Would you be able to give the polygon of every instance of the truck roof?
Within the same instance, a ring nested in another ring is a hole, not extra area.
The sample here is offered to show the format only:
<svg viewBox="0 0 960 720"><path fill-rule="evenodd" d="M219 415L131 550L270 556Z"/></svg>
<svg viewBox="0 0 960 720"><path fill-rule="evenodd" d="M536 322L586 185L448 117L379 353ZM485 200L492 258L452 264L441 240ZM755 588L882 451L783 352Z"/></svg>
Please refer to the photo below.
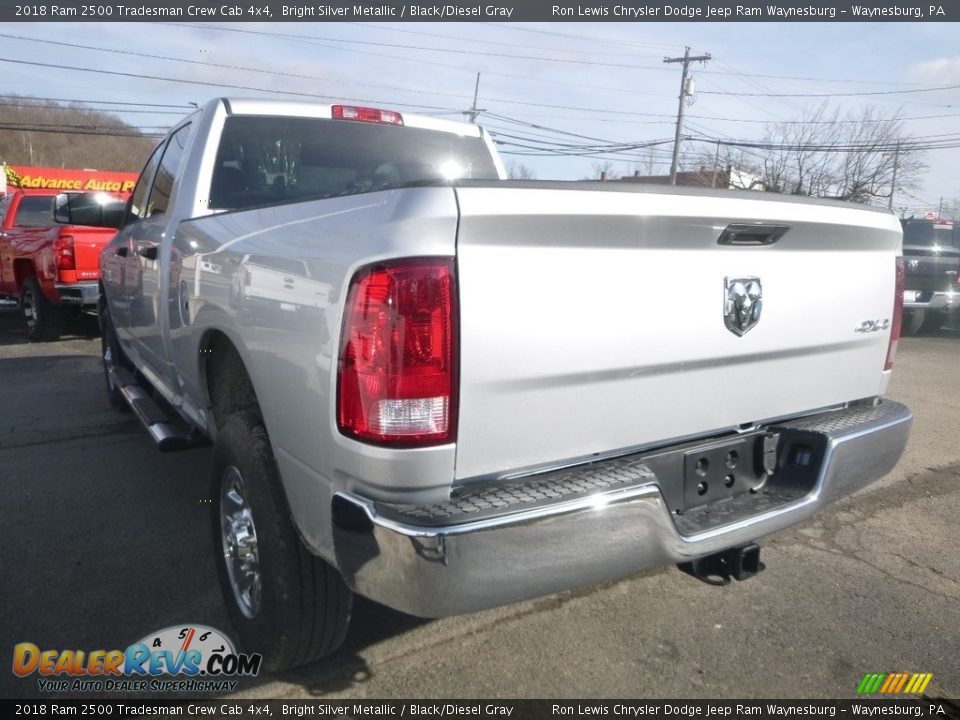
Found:
<svg viewBox="0 0 960 720"><path fill-rule="evenodd" d="M228 115L277 115L332 119L332 108L336 105L369 108L369 104L345 101L328 104L266 99L242 98L219 98L212 103L223 103ZM395 112L402 117L404 126L440 131L467 137L481 137L481 128L475 124L398 111L388 107L376 107L375 109Z"/></svg>

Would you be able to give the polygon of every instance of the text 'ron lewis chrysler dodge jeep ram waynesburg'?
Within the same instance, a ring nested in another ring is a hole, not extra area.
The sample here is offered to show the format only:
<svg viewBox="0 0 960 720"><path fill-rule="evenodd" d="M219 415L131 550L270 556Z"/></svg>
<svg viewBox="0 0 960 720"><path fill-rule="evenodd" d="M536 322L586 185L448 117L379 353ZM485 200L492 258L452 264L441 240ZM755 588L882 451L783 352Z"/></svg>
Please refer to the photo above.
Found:
<svg viewBox="0 0 960 720"><path fill-rule="evenodd" d="M893 214L866 207L767 194L594 183L507 181L488 135L477 126L368 108L217 99L179 123L150 157L134 191L121 230L102 254L103 359L111 401L134 409L162 450L213 442L216 549L226 601L242 643L276 669L304 663L335 650L345 635L354 591L405 612L428 617L468 612L624 576L661 563L691 563L692 572L748 576L759 567L757 539L810 517L818 508L888 473L904 450L912 418L906 407L885 399L903 311L901 228ZM824 295L815 285L826 267L843 280Z"/></svg>

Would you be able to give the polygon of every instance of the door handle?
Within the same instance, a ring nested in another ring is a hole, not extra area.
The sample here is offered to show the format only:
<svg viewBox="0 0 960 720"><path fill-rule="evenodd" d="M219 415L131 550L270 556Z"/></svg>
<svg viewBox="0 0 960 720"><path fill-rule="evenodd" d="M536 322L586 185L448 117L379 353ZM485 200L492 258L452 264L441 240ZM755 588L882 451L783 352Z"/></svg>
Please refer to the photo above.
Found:
<svg viewBox="0 0 960 720"><path fill-rule="evenodd" d="M734 223L727 226L717 240L719 245L763 246L775 243L791 228L787 225L764 223Z"/></svg>

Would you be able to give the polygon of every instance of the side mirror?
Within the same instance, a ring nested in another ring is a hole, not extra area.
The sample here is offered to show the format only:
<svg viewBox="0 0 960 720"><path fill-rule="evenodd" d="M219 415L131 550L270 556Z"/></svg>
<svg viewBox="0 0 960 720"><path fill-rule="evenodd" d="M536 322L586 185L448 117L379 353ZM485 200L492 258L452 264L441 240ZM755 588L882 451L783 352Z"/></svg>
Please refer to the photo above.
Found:
<svg viewBox="0 0 960 720"><path fill-rule="evenodd" d="M125 217L126 205L124 201L102 192L91 193L62 193L55 196L53 212L54 221L61 224L103 227L119 229L123 226Z"/></svg>

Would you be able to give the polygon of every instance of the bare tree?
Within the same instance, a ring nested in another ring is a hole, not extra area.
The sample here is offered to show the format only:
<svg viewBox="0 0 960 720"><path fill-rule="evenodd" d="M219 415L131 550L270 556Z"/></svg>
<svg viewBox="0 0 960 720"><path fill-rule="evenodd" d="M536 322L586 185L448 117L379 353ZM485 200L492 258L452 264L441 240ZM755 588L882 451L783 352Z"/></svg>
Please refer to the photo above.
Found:
<svg viewBox="0 0 960 720"><path fill-rule="evenodd" d="M950 219L956 222L960 222L960 197L949 200L944 200L942 206L940 213L941 218Z"/></svg>
<svg viewBox="0 0 960 720"><path fill-rule="evenodd" d="M613 171L614 167L614 162L607 160L605 161L592 163L592 175L589 179L614 179Z"/></svg>
<svg viewBox="0 0 960 720"><path fill-rule="evenodd" d="M655 174L658 158L657 153L657 149L653 147L647 147L637 152L639 160L630 164L630 173L634 175L640 175L651 176Z"/></svg>
<svg viewBox="0 0 960 720"><path fill-rule="evenodd" d="M11 164L59 167L83 167L104 170L139 171L157 141L111 114L74 103L65 104L12 95L0 97L0 162Z"/></svg>
<svg viewBox="0 0 960 720"><path fill-rule="evenodd" d="M888 197L898 189L892 187L895 175L898 188L911 188L926 167L921 154L904 135L902 121L896 116L884 116L871 108L867 108L850 124L846 139L849 145L858 147L856 151L844 153L838 166L835 181L836 197L868 204L873 198Z"/></svg>
<svg viewBox="0 0 960 720"><path fill-rule="evenodd" d="M510 179L519 180L532 180L536 178L535 173L530 168L523 164L518 162L510 162L507 166L508 176Z"/></svg>
<svg viewBox="0 0 960 720"><path fill-rule="evenodd" d="M709 151L704 151L697 158L700 179L699 184L711 187L745 190L760 190L765 188L765 174L762 162L763 157L754 151L739 147L722 144Z"/></svg>
<svg viewBox="0 0 960 720"><path fill-rule="evenodd" d="M885 114L871 106L844 114L824 104L793 121L768 125L762 147L755 149L759 162L755 165L762 173L766 187L769 191L833 198L863 203L868 203L891 196L898 189L911 188L925 168L922 154L905 134L903 123L897 114Z"/></svg>

